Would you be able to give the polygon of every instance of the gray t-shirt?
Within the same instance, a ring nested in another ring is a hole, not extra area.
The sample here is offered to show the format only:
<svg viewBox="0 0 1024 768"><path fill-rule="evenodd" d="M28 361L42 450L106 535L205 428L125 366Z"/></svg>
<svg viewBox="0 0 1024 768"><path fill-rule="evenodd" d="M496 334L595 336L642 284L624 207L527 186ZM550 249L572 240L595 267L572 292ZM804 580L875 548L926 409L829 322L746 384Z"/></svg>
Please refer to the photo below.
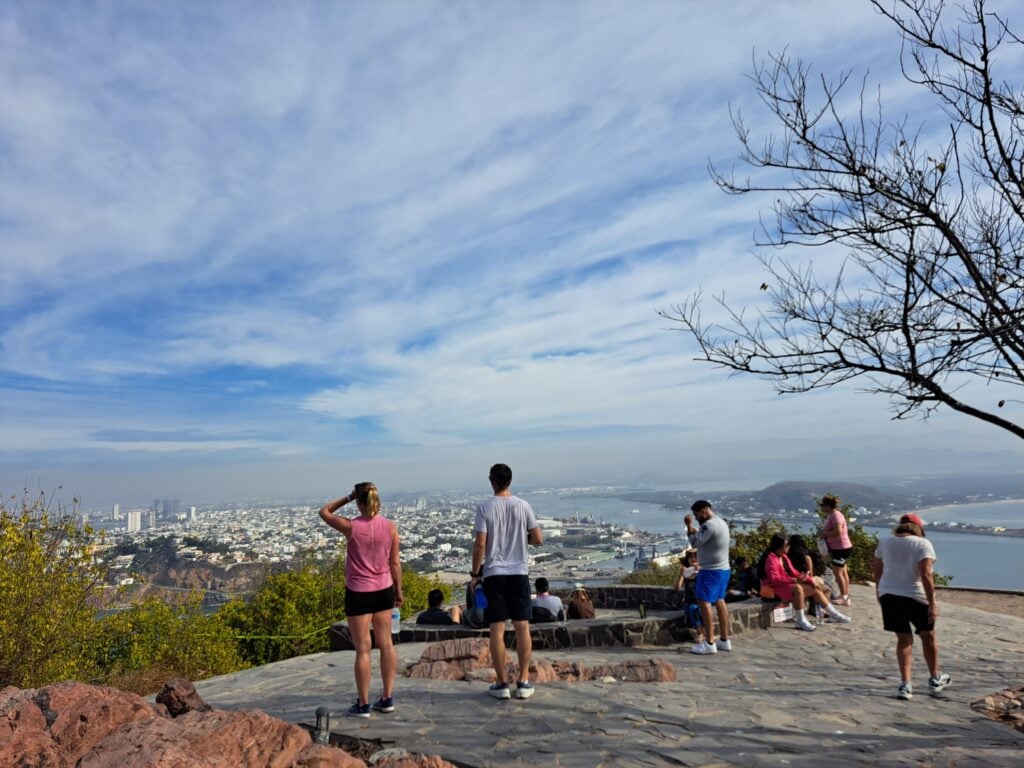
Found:
<svg viewBox="0 0 1024 768"><path fill-rule="evenodd" d="M888 594L909 597L927 605L927 596L920 576L919 565L920 561L926 559L936 560L934 547L928 539L910 535L911 536L894 536L880 540L874 556L883 562L882 575L878 585L878 595Z"/></svg>
<svg viewBox="0 0 1024 768"><path fill-rule="evenodd" d="M484 576L505 575L528 575L528 548L527 533L529 529L540 528L530 504L515 496L493 496L477 506L475 517L474 532L487 534L487 538L483 568Z"/></svg>
<svg viewBox="0 0 1024 768"><path fill-rule="evenodd" d="M729 556L730 534L727 522L716 516L712 516L701 525L696 537L696 544L698 561L702 569L711 570L729 570Z"/></svg>

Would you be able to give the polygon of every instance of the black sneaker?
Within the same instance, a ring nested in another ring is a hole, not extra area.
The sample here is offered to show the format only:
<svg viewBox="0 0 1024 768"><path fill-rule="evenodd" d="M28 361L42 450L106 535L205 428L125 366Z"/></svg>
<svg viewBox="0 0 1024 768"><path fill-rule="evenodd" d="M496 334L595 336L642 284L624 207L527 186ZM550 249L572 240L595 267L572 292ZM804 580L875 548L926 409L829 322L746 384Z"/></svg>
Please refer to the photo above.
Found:
<svg viewBox="0 0 1024 768"><path fill-rule="evenodd" d="M489 695L497 699L511 699L511 692L508 683L495 683L490 686L488 690Z"/></svg>
<svg viewBox="0 0 1024 768"><path fill-rule="evenodd" d="M389 697L385 698L382 696L372 704L372 710L383 713L390 713L394 711L393 697Z"/></svg>
<svg viewBox="0 0 1024 768"><path fill-rule="evenodd" d="M368 718L370 717L370 713L371 707L369 703L363 704L359 704L358 698L351 707L347 711L347 716L353 717Z"/></svg>

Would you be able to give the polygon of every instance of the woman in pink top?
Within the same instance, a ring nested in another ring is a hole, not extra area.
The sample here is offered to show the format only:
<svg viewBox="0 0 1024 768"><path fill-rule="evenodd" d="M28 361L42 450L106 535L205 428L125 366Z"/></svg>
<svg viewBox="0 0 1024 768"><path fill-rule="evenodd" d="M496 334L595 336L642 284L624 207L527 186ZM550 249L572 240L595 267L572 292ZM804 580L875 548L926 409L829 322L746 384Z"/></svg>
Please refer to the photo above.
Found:
<svg viewBox="0 0 1024 768"><path fill-rule="evenodd" d="M831 565L836 581L836 587L838 594L834 602L840 605L850 605L849 588L850 581L846 563L852 554L853 545L848 533L847 521L840 507L839 498L833 495L825 495L821 501L821 507L827 514L824 521L821 533L826 542L830 557Z"/></svg>
<svg viewBox="0 0 1024 768"><path fill-rule="evenodd" d="M762 584L771 587L777 597L784 602L791 602L794 610L796 628L807 631L814 631L817 627L806 619L806 606L808 601L813 600L825 610L833 621L844 623L849 622L850 618L841 613L830 604L827 597L815 583L813 574L802 574L794 568L788 557L789 544L781 534L773 534L768 547L758 563L758 573Z"/></svg>
<svg viewBox="0 0 1024 768"><path fill-rule="evenodd" d="M355 672L358 698L348 711L349 716L370 717L369 691L371 678L371 625L378 645L383 691L371 709L380 712L393 712L394 708L392 696L397 664L397 659L391 636L391 610L403 603L398 533L394 523L379 515L380 503L377 489L373 483L365 482L356 485L351 494L327 503L319 511L320 517L329 525L342 533L347 540L345 606L350 634L356 651ZM360 514L353 518L336 515L337 510L352 500L356 501Z"/></svg>

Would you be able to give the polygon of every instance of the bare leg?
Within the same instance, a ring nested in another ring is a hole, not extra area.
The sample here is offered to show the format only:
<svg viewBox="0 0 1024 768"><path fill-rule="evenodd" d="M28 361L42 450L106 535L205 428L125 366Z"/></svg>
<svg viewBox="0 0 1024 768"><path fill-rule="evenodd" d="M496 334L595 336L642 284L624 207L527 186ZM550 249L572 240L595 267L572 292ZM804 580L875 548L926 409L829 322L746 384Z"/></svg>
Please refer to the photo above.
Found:
<svg viewBox="0 0 1024 768"><path fill-rule="evenodd" d="M803 586L798 584L793 586L792 593L792 602L794 610L804 610L806 603L803 590Z"/></svg>
<svg viewBox="0 0 1024 768"><path fill-rule="evenodd" d="M897 658L899 669L901 676L901 681L910 682L911 678L912 657L913 645L913 635L910 633L897 633Z"/></svg>
<svg viewBox="0 0 1024 768"><path fill-rule="evenodd" d="M849 590L850 582L847 565L842 565L844 566L833 567L833 571L836 581L836 585L839 595L849 595Z"/></svg>
<svg viewBox="0 0 1024 768"><path fill-rule="evenodd" d="M716 636L714 633L714 624L710 602L698 600L698 604L704 626L705 641L709 643L714 643Z"/></svg>
<svg viewBox="0 0 1024 768"><path fill-rule="evenodd" d="M513 621L513 625L515 632L516 642L516 646L519 668L518 679L521 683L529 681L529 669L532 653L532 639L530 633L530 626L527 620L521 621Z"/></svg>
<svg viewBox="0 0 1024 768"><path fill-rule="evenodd" d="M369 693L371 670L371 661L370 657L372 645L369 629L371 620L371 614L348 617L349 628L356 655L354 667L354 673L360 705L369 703Z"/></svg>
<svg viewBox="0 0 1024 768"><path fill-rule="evenodd" d="M728 640L729 634L729 616L727 606L724 599L716 602L717 613L720 626L720 635L723 640Z"/></svg>
<svg viewBox="0 0 1024 768"><path fill-rule="evenodd" d="M458 606L452 606L449 610L450 615L455 624L460 624L462 617L462 609Z"/></svg>
<svg viewBox="0 0 1024 768"><path fill-rule="evenodd" d="M391 698L393 691L393 687L396 675L397 655L392 641L391 628L391 610L374 613L373 618L374 635L377 639L379 653L382 684L382 698ZM367 690L369 687L369 669L367 675Z"/></svg>
<svg viewBox="0 0 1024 768"><path fill-rule="evenodd" d="M934 631L923 631L919 633L922 641L923 651L924 657L931 676L936 678L940 671L938 661L938 653L937 640Z"/></svg>
<svg viewBox="0 0 1024 768"><path fill-rule="evenodd" d="M492 659L492 663L496 674L496 683L506 683L506 665L504 639L505 621L489 623L489 642Z"/></svg>

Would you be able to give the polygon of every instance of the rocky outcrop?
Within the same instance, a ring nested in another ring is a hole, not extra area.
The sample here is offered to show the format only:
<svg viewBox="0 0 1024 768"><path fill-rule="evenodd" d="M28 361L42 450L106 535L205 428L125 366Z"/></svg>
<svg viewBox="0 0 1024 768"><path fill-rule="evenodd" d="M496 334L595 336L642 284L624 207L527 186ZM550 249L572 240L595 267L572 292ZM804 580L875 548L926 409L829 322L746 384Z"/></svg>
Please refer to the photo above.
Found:
<svg viewBox="0 0 1024 768"><path fill-rule="evenodd" d="M1024 732L1024 686L1016 686L999 692L975 701L970 704L971 708L993 719L1010 725L1019 731Z"/></svg>
<svg viewBox="0 0 1024 768"><path fill-rule="evenodd" d="M155 707L137 695L110 688L69 682L38 689L5 688L0 693L0 768L122 768L141 764L153 768L217 768L221 766L245 766L275 768L365 768L366 762L340 749L313 743L307 730L254 710L217 711L206 705L188 680L175 679L164 688ZM375 763L380 768L453 768L438 757L409 755L383 759Z"/></svg>
<svg viewBox="0 0 1024 768"><path fill-rule="evenodd" d="M434 644L425 649L418 662L407 668L405 672L406 677L442 680L476 680L493 681L495 677L488 641L484 639L460 638ZM551 662L541 659L533 659L529 672L530 681L545 683L556 681L576 682L611 678L626 682L672 682L677 679L675 666L663 660L652 658L632 658L617 664L589 666L573 662ZM507 664L506 679L517 680L518 671L514 660ZM514 652L509 652L510 659L516 658Z"/></svg>
<svg viewBox="0 0 1024 768"><path fill-rule="evenodd" d="M177 717L191 711L205 712L212 709L199 695L191 681L184 678L176 677L167 680L162 690L156 697L156 702L165 706L170 717Z"/></svg>

